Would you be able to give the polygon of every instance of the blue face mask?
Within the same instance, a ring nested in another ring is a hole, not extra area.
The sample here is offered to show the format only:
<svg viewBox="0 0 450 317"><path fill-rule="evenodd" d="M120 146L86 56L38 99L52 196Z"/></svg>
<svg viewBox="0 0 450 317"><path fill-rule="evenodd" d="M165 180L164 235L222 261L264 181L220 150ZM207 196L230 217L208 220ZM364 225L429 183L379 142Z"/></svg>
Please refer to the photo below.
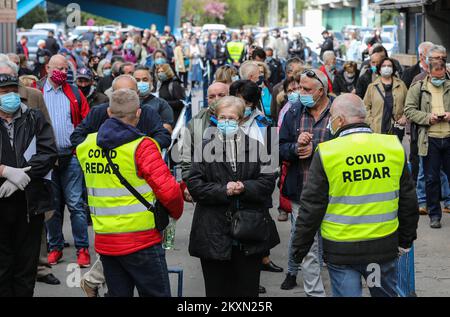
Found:
<svg viewBox="0 0 450 317"><path fill-rule="evenodd" d="M82 48L75 48L75 52L78 54L82 52Z"/></svg>
<svg viewBox="0 0 450 317"><path fill-rule="evenodd" d="M377 67L375 66L371 66L371 70L374 75L377 71Z"/></svg>
<svg viewBox="0 0 450 317"><path fill-rule="evenodd" d="M104 76L108 76L111 75L112 72L111 69L105 69L103 72Z"/></svg>
<svg viewBox="0 0 450 317"><path fill-rule="evenodd" d="M240 80L240 78L237 74L236 76L233 76L232 79L233 82Z"/></svg>
<svg viewBox="0 0 450 317"><path fill-rule="evenodd" d="M140 81L142 82L138 82L137 86L140 94L142 97L142 95L146 95L149 91L150 90L150 86L148 82L144 82Z"/></svg>
<svg viewBox="0 0 450 317"><path fill-rule="evenodd" d="M127 44L126 48L129 50L133 49L133 44L129 43L130 44Z"/></svg>
<svg viewBox="0 0 450 317"><path fill-rule="evenodd" d="M166 59L164 58L158 58L155 60L155 64L158 65L166 64Z"/></svg>
<svg viewBox="0 0 450 317"><path fill-rule="evenodd" d="M159 73L158 76L159 80L162 82L166 81L168 78L168 76L164 73Z"/></svg>
<svg viewBox="0 0 450 317"><path fill-rule="evenodd" d="M300 101L305 107L310 108L314 107L316 103L316 102L313 97L313 95L304 95L300 94Z"/></svg>
<svg viewBox="0 0 450 317"><path fill-rule="evenodd" d="M293 104L297 103L300 99L300 94L297 92L293 92L288 95L288 101L292 104Z"/></svg>
<svg viewBox="0 0 450 317"><path fill-rule="evenodd" d="M237 133L238 129L238 122L235 120L219 120L217 126L217 127L221 132L224 136L231 136Z"/></svg>
<svg viewBox="0 0 450 317"><path fill-rule="evenodd" d="M12 92L0 96L0 110L8 114L13 114L19 109L21 104L21 100L19 94Z"/></svg>
<svg viewBox="0 0 450 317"><path fill-rule="evenodd" d="M247 117L251 116L252 112L253 114L253 109L251 107L247 107L245 108L244 117L248 118Z"/></svg>
<svg viewBox="0 0 450 317"><path fill-rule="evenodd" d="M444 84L445 80L445 79L432 78L431 81L432 84L436 87L440 87Z"/></svg>

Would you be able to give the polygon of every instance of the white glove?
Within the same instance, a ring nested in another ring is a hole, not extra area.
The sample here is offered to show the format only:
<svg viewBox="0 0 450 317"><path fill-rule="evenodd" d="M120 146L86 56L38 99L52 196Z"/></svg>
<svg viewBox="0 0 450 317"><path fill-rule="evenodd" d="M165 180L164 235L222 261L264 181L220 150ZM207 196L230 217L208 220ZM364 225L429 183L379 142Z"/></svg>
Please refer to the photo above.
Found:
<svg viewBox="0 0 450 317"><path fill-rule="evenodd" d="M6 180L2 185L0 188L0 198L7 198L11 196L14 192L18 190L18 187L14 184L8 180Z"/></svg>
<svg viewBox="0 0 450 317"><path fill-rule="evenodd" d="M15 168L7 166L5 166L3 172L3 177L8 179L11 182L17 186L20 190L24 190L31 180L29 176L25 173L31 169L31 166L23 168Z"/></svg>
<svg viewBox="0 0 450 317"><path fill-rule="evenodd" d="M398 246L399 253L399 257L400 257L410 252L411 248L406 249L399 247Z"/></svg>

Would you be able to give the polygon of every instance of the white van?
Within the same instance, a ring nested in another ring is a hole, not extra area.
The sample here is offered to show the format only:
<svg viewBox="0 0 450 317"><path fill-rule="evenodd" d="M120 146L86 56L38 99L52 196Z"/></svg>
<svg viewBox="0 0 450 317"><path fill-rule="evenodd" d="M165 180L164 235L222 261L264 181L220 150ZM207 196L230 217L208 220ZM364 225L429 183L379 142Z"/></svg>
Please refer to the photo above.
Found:
<svg viewBox="0 0 450 317"><path fill-rule="evenodd" d="M34 24L32 28L34 30L40 30L53 31L54 34L57 35L58 28L57 24L53 23L36 23L38 24Z"/></svg>

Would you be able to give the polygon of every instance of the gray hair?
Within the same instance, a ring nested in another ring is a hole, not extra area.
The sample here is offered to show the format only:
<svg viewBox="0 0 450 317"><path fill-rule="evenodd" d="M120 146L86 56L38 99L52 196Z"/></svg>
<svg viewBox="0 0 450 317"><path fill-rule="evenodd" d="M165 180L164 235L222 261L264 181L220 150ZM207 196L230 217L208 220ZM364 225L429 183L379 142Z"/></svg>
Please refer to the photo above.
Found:
<svg viewBox="0 0 450 317"><path fill-rule="evenodd" d="M248 80L250 74L254 72L258 72L259 74L259 67L256 63L252 61L248 61L248 62L243 63L240 69L239 73L242 80Z"/></svg>
<svg viewBox="0 0 450 317"><path fill-rule="evenodd" d="M131 81L135 84L137 91L137 82L135 78L133 76L129 75L121 75L119 76L113 80L112 85L112 91L114 92L116 88L118 80L119 81L125 79L127 79ZM121 90L120 88L119 90Z"/></svg>
<svg viewBox="0 0 450 317"><path fill-rule="evenodd" d="M218 114L220 109L231 107L234 107L237 111L240 120L244 117L245 107L245 103L243 99L233 96L227 96L222 98L218 101L218 102L217 106L215 110L216 115Z"/></svg>
<svg viewBox="0 0 450 317"><path fill-rule="evenodd" d="M336 56L334 52L330 50L331 51L325 51L323 54L323 62L326 64L328 61L333 59L337 57Z"/></svg>
<svg viewBox="0 0 450 317"><path fill-rule="evenodd" d="M8 58L5 62L2 58L0 61L0 68L9 68L13 73L13 75L17 76L19 71L18 66L14 63L8 60Z"/></svg>
<svg viewBox="0 0 450 317"><path fill-rule="evenodd" d="M344 118L346 123L360 123L366 120L367 113L365 105L362 99L358 96L354 94L347 93L339 96L335 99L332 105L333 111L334 116L340 116Z"/></svg>
<svg viewBox="0 0 450 317"><path fill-rule="evenodd" d="M0 53L0 62L4 62L9 61L9 59L7 55L5 54Z"/></svg>
<svg viewBox="0 0 450 317"><path fill-rule="evenodd" d="M111 116L116 118L123 119L127 118L130 119L134 119L137 111L140 107L140 102L139 97L136 91L129 89L118 89L112 93L109 105L110 113L111 111Z"/></svg>
<svg viewBox="0 0 450 317"><path fill-rule="evenodd" d="M429 50L434 44L433 43L429 41L424 41L426 42L423 42L419 45L418 50L419 55L423 54L424 52Z"/></svg>
<svg viewBox="0 0 450 317"><path fill-rule="evenodd" d="M317 87L323 87L324 89L325 94L328 94L328 80L326 76L323 72L318 69L312 69L319 79L318 81L317 78L312 78L310 79L314 79L317 83ZM301 79L308 78L310 78L304 73L302 74L301 75Z"/></svg>
<svg viewBox="0 0 450 317"><path fill-rule="evenodd" d="M447 54L446 49L444 46L438 45L433 45L428 51L427 57L430 58L432 57L433 53L437 52L438 53L443 53L441 54L445 55Z"/></svg>

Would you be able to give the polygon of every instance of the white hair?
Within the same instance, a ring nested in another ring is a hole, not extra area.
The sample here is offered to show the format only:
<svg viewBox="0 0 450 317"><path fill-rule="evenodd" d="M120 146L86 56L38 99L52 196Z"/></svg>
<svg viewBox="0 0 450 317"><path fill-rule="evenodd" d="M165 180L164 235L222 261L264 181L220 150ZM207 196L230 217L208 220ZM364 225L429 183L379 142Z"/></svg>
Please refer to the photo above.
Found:
<svg viewBox="0 0 450 317"><path fill-rule="evenodd" d="M248 62L243 63L240 69L239 73L242 80L248 80L250 74L251 74L254 72L258 72L259 75L259 67L256 63L252 61L248 61Z"/></svg>
<svg viewBox="0 0 450 317"><path fill-rule="evenodd" d="M9 61L9 59L7 55L5 54L0 53L0 62L4 62Z"/></svg>
<svg viewBox="0 0 450 317"><path fill-rule="evenodd" d="M336 59L335 53L332 51L325 51L323 54L323 61L325 64L329 61L334 59L335 57Z"/></svg>
<svg viewBox="0 0 450 317"><path fill-rule="evenodd" d="M311 69L317 76L319 79L318 81L317 78L312 78L310 79L314 79L317 83L317 87L320 88L321 86L324 90L325 94L328 94L328 80L325 74L321 71L317 69ZM311 78L304 73L301 75L301 79L306 78Z"/></svg>
<svg viewBox="0 0 450 317"><path fill-rule="evenodd" d="M419 55L423 54L424 52L429 50L434 44L432 42L426 41L427 42L423 42L419 45L418 50Z"/></svg>
<svg viewBox="0 0 450 317"><path fill-rule="evenodd" d="M39 40L37 43L38 48L40 45L41 47L41 45L46 43L45 40Z"/></svg>
<svg viewBox="0 0 450 317"><path fill-rule="evenodd" d="M5 62L0 56L0 68L7 68L11 69L14 75L17 76L19 71L18 66L14 63L8 60L8 58Z"/></svg>
<svg viewBox="0 0 450 317"><path fill-rule="evenodd" d="M339 96L335 99L332 105L333 110L333 114L335 117L340 116L344 118L347 123L357 123L364 122L366 119L367 113L365 105L362 99L358 96L354 94L347 93Z"/></svg>
<svg viewBox="0 0 450 317"><path fill-rule="evenodd" d="M431 58L434 52L443 53L441 54L445 55L447 54L446 49L444 46L438 45L433 45L428 51L427 57L430 58Z"/></svg>

